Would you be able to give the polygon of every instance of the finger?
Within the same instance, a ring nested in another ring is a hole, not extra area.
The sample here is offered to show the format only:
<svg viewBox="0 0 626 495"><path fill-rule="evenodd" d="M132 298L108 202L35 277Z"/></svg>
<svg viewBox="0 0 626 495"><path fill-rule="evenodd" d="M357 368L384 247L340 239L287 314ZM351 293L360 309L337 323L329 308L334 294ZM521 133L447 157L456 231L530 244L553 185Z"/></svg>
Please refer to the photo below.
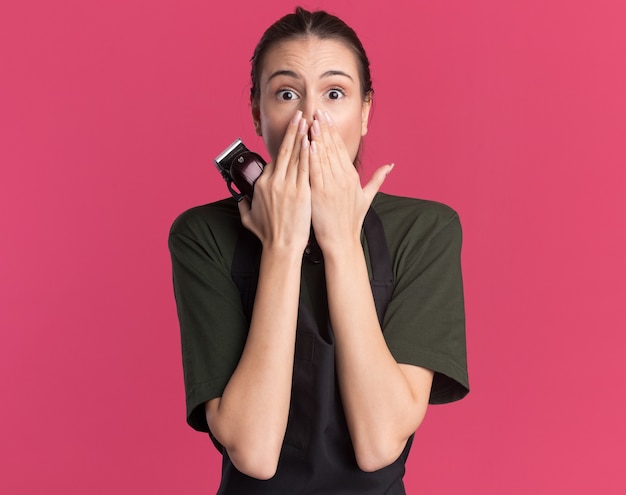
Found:
<svg viewBox="0 0 626 495"><path fill-rule="evenodd" d="M321 178L323 184L323 175L332 173L328 171L328 163L329 165L328 157L326 153L326 148L319 119L315 115L311 129L311 156L315 155L315 170L313 170L313 163L310 164L311 173L315 173Z"/></svg>
<svg viewBox="0 0 626 495"><path fill-rule="evenodd" d="M300 119L297 133L292 151L292 153L286 173L286 180L296 182L299 172L299 165L303 141L303 137L306 137L308 130L306 119Z"/></svg>
<svg viewBox="0 0 626 495"><path fill-rule="evenodd" d="M297 182L298 186L305 186L309 181L310 144L307 133L306 133L301 137L300 155L297 167L296 166L297 174Z"/></svg>
<svg viewBox="0 0 626 495"><path fill-rule="evenodd" d="M289 123L276 157L274 171L276 174L280 174L284 177L285 175L291 160L299 125L302 118L302 113L299 109Z"/></svg>
<svg viewBox="0 0 626 495"><path fill-rule="evenodd" d="M382 166L376 170L372 176L367 184L363 187L363 191L369 205L373 201L374 197L395 165L394 163L391 164Z"/></svg>
<svg viewBox="0 0 626 495"><path fill-rule="evenodd" d="M329 164L334 164L337 157L337 155L334 141L331 135L328 121L325 113L320 109L318 109L314 118L318 121L319 125L321 140L323 144L323 150L320 150L322 154L322 158L325 155Z"/></svg>
<svg viewBox="0 0 626 495"><path fill-rule="evenodd" d="M314 139L310 141L309 150L309 158L308 162L309 170L309 177L311 188L319 189L323 188L324 182L322 168L320 164L320 155L319 151L318 142Z"/></svg>
<svg viewBox="0 0 626 495"><path fill-rule="evenodd" d="M331 161L333 164L333 169L340 166L344 167L347 170L353 170L354 166L352 162L344 142L339 133L330 114L327 112L323 112L326 123L327 132L329 139L332 143L332 146L328 148L329 154L334 152L334 156L331 156Z"/></svg>
<svg viewBox="0 0 626 495"><path fill-rule="evenodd" d="M264 176L269 176L272 174L275 167L275 163L274 161L270 161L264 166L260 176L259 179Z"/></svg>

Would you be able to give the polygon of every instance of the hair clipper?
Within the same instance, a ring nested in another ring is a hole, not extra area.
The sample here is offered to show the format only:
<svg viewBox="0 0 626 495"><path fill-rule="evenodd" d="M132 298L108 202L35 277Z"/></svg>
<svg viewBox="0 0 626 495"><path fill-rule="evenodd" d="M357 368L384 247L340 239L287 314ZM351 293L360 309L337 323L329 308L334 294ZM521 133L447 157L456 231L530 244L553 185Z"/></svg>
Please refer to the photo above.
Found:
<svg viewBox="0 0 626 495"><path fill-rule="evenodd" d="M242 141L238 138L228 147L214 159L215 165L227 184L228 189L232 195L237 201L241 201L245 197L252 198L254 186L255 182L261 174L266 163L260 155L251 151L244 145Z"/></svg>

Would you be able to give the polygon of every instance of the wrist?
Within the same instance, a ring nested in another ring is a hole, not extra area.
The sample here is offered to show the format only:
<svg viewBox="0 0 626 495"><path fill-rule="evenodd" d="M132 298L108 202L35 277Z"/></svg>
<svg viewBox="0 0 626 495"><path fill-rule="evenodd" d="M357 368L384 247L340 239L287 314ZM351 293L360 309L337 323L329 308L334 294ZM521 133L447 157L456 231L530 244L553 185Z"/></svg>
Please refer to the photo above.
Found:
<svg viewBox="0 0 626 495"><path fill-rule="evenodd" d="M324 245L320 245L324 256L325 263L330 267L336 266L339 267L348 267L361 262L364 258L363 248L360 239L356 238L339 243L332 243Z"/></svg>
<svg viewBox="0 0 626 495"><path fill-rule="evenodd" d="M288 244L277 242L267 242L262 244L262 258L267 261L274 262L281 265L288 266L294 264L301 264L302 257L304 252L305 246L300 243L294 243Z"/></svg>

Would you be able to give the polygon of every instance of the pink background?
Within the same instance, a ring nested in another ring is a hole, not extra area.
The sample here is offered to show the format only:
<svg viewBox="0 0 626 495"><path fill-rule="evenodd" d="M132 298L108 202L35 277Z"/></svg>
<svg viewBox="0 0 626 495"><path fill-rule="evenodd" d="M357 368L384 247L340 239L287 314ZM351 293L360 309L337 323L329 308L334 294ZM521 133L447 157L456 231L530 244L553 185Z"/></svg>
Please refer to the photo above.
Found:
<svg viewBox="0 0 626 495"><path fill-rule="evenodd" d="M219 461L209 439L186 426L179 340L166 239L170 223L183 209L224 197L226 190L210 160L238 135L254 149L264 150L252 127L247 106L249 57L264 28L293 7L286 1L203 2L198 0L111 0L107 2L21 0L0 6L0 492L8 494L214 493L219 479ZM416 437L406 479L410 493L526 494L531 493L624 493L624 402L626 187L626 5L623 1L474 0L379 2L300 1L306 7L324 7L346 19L361 35L372 61L376 103L365 149L365 176L381 163L397 162L384 191L439 200L459 210L464 228L464 264L472 393L458 404L432 407Z"/></svg>

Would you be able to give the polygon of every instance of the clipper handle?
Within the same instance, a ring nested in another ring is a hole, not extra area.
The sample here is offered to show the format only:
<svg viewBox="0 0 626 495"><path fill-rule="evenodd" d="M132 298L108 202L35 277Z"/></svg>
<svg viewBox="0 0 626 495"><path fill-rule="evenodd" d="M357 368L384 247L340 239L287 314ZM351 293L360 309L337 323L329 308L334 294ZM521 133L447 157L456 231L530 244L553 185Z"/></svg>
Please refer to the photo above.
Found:
<svg viewBox="0 0 626 495"><path fill-rule="evenodd" d="M260 155L251 151L242 143L241 139L237 139L217 157L215 158L214 162L218 170L226 182L229 191L236 200L241 201L246 195L250 200L253 194L254 184L262 172L266 163ZM233 182L236 188L233 188Z"/></svg>
<svg viewBox="0 0 626 495"><path fill-rule="evenodd" d="M251 199L253 195L254 184L261 174L266 163L260 155L251 151L247 150L236 156L232 162L230 169L230 173L232 180L239 191L244 195Z"/></svg>

